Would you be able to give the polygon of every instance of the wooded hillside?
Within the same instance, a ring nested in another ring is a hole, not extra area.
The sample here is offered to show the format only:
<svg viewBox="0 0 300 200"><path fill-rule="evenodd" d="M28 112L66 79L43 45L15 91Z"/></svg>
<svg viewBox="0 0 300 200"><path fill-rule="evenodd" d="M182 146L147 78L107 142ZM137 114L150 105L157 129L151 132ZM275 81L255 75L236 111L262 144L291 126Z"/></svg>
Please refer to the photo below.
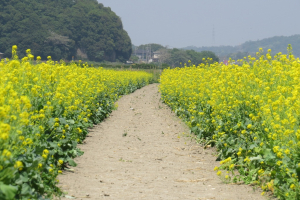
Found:
<svg viewBox="0 0 300 200"><path fill-rule="evenodd" d="M19 57L25 56L25 49L31 49L34 56L41 56L43 60L49 55L55 60L65 59L71 60L73 55L77 59L86 59L96 61L101 61L105 60L110 61L126 61L130 56L132 51L131 40L127 33L123 28L122 21L111 9L106 7L94 0L0 0L0 52L4 53L4 57L11 58L11 49L12 45L18 45Z"/></svg>

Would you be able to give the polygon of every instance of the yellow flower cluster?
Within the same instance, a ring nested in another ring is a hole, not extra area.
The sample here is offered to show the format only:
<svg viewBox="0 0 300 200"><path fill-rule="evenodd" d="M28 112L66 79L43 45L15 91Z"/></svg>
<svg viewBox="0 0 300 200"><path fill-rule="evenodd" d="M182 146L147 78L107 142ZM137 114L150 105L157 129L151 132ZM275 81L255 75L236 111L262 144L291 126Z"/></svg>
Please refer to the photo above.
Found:
<svg viewBox="0 0 300 200"><path fill-rule="evenodd" d="M57 107L62 107L61 116L68 116L80 108L81 112L78 118L83 119L89 118L92 114L90 110L84 108L91 107L100 107L93 103L103 91L108 96L115 99L120 85L129 84L137 84L137 80L143 77L149 80L150 75L143 72L136 72L105 70L101 68L97 69L93 68L82 68L75 65L68 66L64 64L55 64L52 60L45 63L41 63L37 65L33 65L28 62L21 62L17 60L13 60L6 64L3 59L0 65L0 73L1 71L0 83L0 144L5 143L9 138L11 133L20 130L22 126L31 125L36 123L45 121ZM43 106L43 108L31 109L32 106ZM59 126L58 118L56 118L55 128ZM20 140L26 140L25 136L20 136ZM41 125L40 129L42 133L43 127ZM31 142L24 142L28 145Z"/></svg>
<svg viewBox="0 0 300 200"><path fill-rule="evenodd" d="M266 175L273 179L286 179L275 181L275 183L282 182L292 184L293 191L299 191L299 180L296 172L299 168L294 164L299 162L300 134L300 59L293 56L289 45L287 55L279 53L272 57L270 49L265 55L261 48L256 57L249 57L236 61L230 60L228 65L221 63L195 65L183 68L167 69L162 72L160 89L163 101L169 105L180 118L184 119L193 132L203 138L214 140L221 153L221 158L225 159L230 156L235 158L241 165L251 167L255 165L255 172L261 176ZM274 173L270 173L270 170L281 172L281 178Z"/></svg>
<svg viewBox="0 0 300 200"><path fill-rule="evenodd" d="M87 128L93 124L102 121L114 107L114 103L121 95L129 93L149 83L152 79L152 74L141 71L122 71L108 70L101 68L91 68L86 64L78 66L74 63L67 64L63 62L56 62L52 61L50 55L47 62L42 62L39 56L35 62L30 49L26 50L27 56L19 61L17 54L17 46L13 46L12 52L13 54L12 60L6 59L0 60L0 170L4 169L26 170L27 165L18 160L21 154L24 160L26 156L33 158L29 154L39 153L33 156L36 161L36 168L40 170L45 170L50 172L57 168L49 167L50 160L55 165L63 165L64 161L67 161L68 156L75 157L77 151L71 149L76 147L76 143L82 141L87 133ZM14 184L15 180L10 183L4 184ZM72 153L63 152L67 150ZM16 174L12 170L11 174Z"/></svg>

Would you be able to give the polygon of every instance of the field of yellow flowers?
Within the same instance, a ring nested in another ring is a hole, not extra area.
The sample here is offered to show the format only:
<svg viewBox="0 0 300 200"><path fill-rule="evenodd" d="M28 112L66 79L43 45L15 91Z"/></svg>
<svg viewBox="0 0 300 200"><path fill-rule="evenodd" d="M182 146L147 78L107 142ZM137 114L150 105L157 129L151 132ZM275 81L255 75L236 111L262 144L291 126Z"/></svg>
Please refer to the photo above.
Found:
<svg viewBox="0 0 300 200"><path fill-rule="evenodd" d="M49 56L46 63L41 62L39 57L33 62L34 57L28 49L26 58L19 60L17 54L17 47L13 45L13 57L10 61L2 59L0 63L0 178L0 199L41 199L62 194L57 185L56 176L68 165L74 166L77 164L71 159L83 153L75 146L84 139L88 132L88 128L104 119L114 108L114 103L121 95L130 93L152 81L152 75L145 72L136 72L107 70L100 68L90 68L83 64L79 66L75 64L67 65L62 62L53 62Z"/></svg>
<svg viewBox="0 0 300 200"><path fill-rule="evenodd" d="M253 57L244 58L236 63L227 65L221 63L209 64L164 70L160 78L162 98L175 112L179 116L186 121L192 132L205 141L216 146L218 150L222 166L214 168L224 180L258 185L265 191L270 191L281 199L300 199L300 187L299 183L300 169L300 59L293 56L291 46L288 46L288 55L278 54L271 56L271 50L264 54L262 49Z"/></svg>

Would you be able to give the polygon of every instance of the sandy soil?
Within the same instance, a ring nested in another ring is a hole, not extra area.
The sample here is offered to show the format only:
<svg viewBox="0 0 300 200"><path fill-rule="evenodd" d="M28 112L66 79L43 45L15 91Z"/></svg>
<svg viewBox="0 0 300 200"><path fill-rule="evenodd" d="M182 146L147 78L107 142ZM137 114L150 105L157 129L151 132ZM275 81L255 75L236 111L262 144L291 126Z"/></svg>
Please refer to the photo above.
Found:
<svg viewBox="0 0 300 200"><path fill-rule="evenodd" d="M189 132L188 127L177 118L166 105L161 102L157 84L152 84L136 91L132 94L122 97L118 102L119 108L112 112L111 116L103 122L92 129L84 144L79 146L85 153L80 157L75 159L78 165L73 172L64 172L59 177L61 188L68 193L64 199L69 199L73 197L77 199L87 199L138 200L142 199L153 200L159 199L166 200L206 200L210 199L223 200L252 200L267 199L260 195L260 191L254 191L252 187L245 185L226 184L215 174L214 167L220 165L216 160L214 148L206 150L186 136Z"/></svg>

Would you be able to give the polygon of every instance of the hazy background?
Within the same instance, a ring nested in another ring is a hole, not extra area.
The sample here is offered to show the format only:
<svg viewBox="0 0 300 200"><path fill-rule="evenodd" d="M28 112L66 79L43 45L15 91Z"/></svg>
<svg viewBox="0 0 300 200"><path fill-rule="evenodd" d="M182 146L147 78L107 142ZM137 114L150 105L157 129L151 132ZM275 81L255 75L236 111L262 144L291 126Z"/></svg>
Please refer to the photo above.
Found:
<svg viewBox="0 0 300 200"><path fill-rule="evenodd" d="M300 33L300 27L299 23L300 15L300 0L253 0L249 1L243 0L153 0L149 1L143 0L97 0L106 7L110 7L122 20L124 28L129 34L134 45L153 43L157 43L166 46L179 48L193 45L200 46L238 45L246 41L262 39L274 36L288 36Z"/></svg>

